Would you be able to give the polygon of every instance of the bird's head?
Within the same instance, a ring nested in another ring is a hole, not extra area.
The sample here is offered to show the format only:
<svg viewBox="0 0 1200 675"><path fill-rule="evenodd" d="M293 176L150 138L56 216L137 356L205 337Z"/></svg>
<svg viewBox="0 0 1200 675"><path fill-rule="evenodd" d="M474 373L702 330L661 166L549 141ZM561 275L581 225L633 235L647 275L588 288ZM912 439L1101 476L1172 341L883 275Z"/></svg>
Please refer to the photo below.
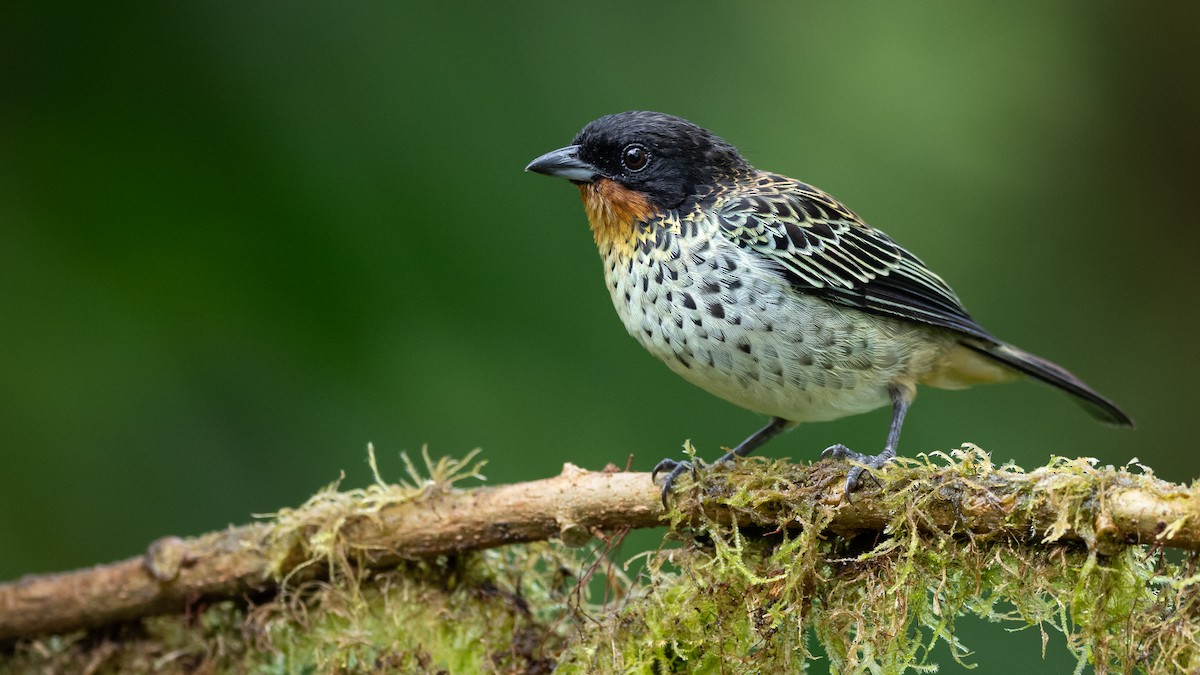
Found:
<svg viewBox="0 0 1200 675"><path fill-rule="evenodd" d="M575 137L571 145L538 157L526 167L527 171L564 178L580 185L594 185L608 180L625 190L633 192L657 211L680 209L689 201L711 192L711 185L747 170L749 166L735 148L716 135L682 118L656 112L631 111L604 116L590 123Z"/></svg>
<svg viewBox="0 0 1200 675"><path fill-rule="evenodd" d="M567 179L579 187L595 240L603 256L614 251L623 257L630 256L639 239L650 236L648 229L637 225L658 221L674 210L684 210L713 193L716 185L749 170L749 165L732 146L716 135L684 119L657 112L630 111L604 116L590 123L576 136L571 145L542 155L528 165L525 170Z"/></svg>

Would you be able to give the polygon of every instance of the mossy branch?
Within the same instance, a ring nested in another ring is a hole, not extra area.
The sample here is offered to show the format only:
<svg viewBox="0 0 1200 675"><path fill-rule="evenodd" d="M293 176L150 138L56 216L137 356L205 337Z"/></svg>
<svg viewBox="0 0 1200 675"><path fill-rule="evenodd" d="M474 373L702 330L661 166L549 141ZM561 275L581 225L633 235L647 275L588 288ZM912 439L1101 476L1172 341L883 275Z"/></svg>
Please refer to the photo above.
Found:
<svg viewBox="0 0 1200 675"><path fill-rule="evenodd" d="M333 485L299 508L280 511L272 520L187 539L168 537L153 543L142 557L67 573L31 576L0 586L0 640L99 627L148 615L177 612L197 602L260 595L280 586L328 577L331 569L365 569L512 544L557 538L578 546L599 532L663 526L666 514L648 474L612 470L588 472L569 464L554 478L502 486L455 490L450 484L474 471L466 461L429 464L434 479L399 485L378 482L370 488L340 492ZM1126 468L1096 467L1092 461L1059 459L1032 472L992 465L984 453L972 449L937 465L928 458L903 461L879 473L881 487L856 492L849 502L842 491L845 465L828 462L804 465L750 461L733 468L701 472L699 485L680 489L670 519L676 527L711 522L778 530L800 526L791 516L797 504L821 504L828 514L820 525L826 534L847 537L867 531L884 532L908 522L916 529L978 540L998 538L1030 546L1073 541L1104 555L1138 543L1200 551L1200 487L1176 485Z"/></svg>

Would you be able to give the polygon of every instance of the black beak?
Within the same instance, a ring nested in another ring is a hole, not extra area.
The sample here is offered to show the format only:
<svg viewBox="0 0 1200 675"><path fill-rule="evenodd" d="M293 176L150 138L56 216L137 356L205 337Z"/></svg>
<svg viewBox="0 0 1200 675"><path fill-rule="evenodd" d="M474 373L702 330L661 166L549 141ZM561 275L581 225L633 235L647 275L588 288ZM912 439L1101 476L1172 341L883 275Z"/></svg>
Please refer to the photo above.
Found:
<svg viewBox="0 0 1200 675"><path fill-rule="evenodd" d="M578 158L579 145L571 145L545 154L535 159L524 170L528 172L533 172L549 176L563 178L576 183L590 183L603 175L597 168Z"/></svg>

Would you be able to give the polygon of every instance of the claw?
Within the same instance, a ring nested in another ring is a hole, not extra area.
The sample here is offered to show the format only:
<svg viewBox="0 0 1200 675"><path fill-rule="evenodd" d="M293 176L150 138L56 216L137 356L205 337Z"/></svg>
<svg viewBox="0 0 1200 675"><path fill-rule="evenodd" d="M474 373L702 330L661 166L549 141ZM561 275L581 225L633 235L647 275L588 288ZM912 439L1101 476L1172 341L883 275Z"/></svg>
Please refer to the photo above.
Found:
<svg viewBox="0 0 1200 675"><path fill-rule="evenodd" d="M663 481L661 494L664 507L669 508L668 499L676 479L685 472L690 470L695 481L698 472L692 461L679 461L668 458L660 461L652 471L652 482L660 472L668 471ZM695 463L701 463L697 457Z"/></svg>
<svg viewBox="0 0 1200 675"><path fill-rule="evenodd" d="M729 463L752 452L768 440L790 427L794 424L780 417L774 417L769 423L744 440L735 448L718 459L715 464ZM652 481L659 472L670 470L663 483L662 490L662 498L664 506L668 508L667 499L675 479L690 468L694 481L697 476L697 469L705 464L699 457L692 457L691 461L678 461L671 459L665 459L659 462L652 472Z"/></svg>
<svg viewBox="0 0 1200 675"><path fill-rule="evenodd" d="M652 470L652 482L656 481L657 476L660 472L667 471L671 471L681 463L671 458L665 458L658 463Z"/></svg>
<svg viewBox="0 0 1200 675"><path fill-rule="evenodd" d="M879 455L867 455L856 452L841 444L835 444L825 449L821 455L821 459L828 459L852 461L870 467L854 466L848 470L845 487L846 501L851 502L851 494L861 485L863 475L870 477L878 487L880 483L868 469L881 469L886 463L895 457L895 451L887 447Z"/></svg>
<svg viewBox="0 0 1200 675"><path fill-rule="evenodd" d="M830 446L821 452L821 459L828 459L841 460L857 454L844 445L839 443Z"/></svg>

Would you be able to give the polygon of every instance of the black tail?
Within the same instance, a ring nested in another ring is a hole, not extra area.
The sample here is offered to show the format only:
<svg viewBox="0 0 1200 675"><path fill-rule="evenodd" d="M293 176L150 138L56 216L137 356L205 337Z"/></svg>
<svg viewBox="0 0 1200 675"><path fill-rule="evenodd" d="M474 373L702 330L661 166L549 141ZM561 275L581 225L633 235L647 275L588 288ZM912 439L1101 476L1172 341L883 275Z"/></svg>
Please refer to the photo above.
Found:
<svg viewBox="0 0 1200 675"><path fill-rule="evenodd" d="M1011 345L1003 343L994 343L968 338L961 343L973 350L990 357L1024 374L1061 389L1074 396L1076 401L1093 417L1105 423L1118 426L1133 427L1135 422L1112 401L1100 394L1070 372L1056 364Z"/></svg>

